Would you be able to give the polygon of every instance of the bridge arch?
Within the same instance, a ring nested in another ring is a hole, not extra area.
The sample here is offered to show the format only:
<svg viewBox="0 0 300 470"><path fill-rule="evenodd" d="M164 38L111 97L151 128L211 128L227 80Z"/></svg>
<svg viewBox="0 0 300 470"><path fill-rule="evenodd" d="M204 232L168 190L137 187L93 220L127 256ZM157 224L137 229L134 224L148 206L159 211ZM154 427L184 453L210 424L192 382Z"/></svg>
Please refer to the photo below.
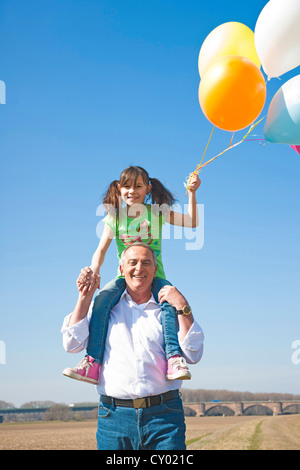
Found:
<svg viewBox="0 0 300 470"><path fill-rule="evenodd" d="M300 414L300 404L296 404L292 403L284 407L282 407L282 414Z"/></svg>
<svg viewBox="0 0 300 470"><path fill-rule="evenodd" d="M268 406L264 404L250 404L249 406L245 406L244 404L244 415L273 415L274 413L272 409Z"/></svg>
<svg viewBox="0 0 300 470"><path fill-rule="evenodd" d="M232 408L228 406L220 404L219 404L209 408L206 412L206 416L224 416L222 415L229 416L234 416L235 413L234 412Z"/></svg>

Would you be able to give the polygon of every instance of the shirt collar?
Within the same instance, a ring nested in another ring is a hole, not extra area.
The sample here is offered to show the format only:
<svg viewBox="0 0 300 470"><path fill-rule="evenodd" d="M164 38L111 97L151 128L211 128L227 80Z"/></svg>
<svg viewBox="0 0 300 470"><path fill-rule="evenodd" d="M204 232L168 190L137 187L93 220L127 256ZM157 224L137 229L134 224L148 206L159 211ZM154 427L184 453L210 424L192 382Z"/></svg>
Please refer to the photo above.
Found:
<svg viewBox="0 0 300 470"><path fill-rule="evenodd" d="M126 288L120 299L120 300L124 299L131 305L129 306L134 306L137 308L144 310L148 305L148 304L153 303L157 305L158 305L152 293L151 296L151 297L146 303L140 304L135 303L132 299L130 295L127 290Z"/></svg>

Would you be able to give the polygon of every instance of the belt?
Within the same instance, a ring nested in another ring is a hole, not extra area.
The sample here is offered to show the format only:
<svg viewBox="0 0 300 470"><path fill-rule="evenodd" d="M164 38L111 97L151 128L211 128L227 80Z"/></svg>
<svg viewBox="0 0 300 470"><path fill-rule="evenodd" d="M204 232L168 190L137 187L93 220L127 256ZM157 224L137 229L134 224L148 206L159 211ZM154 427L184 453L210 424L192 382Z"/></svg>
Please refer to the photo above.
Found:
<svg viewBox="0 0 300 470"><path fill-rule="evenodd" d="M112 406L117 406L135 408L146 408L164 403L165 402L174 398L179 398L179 390L172 390L162 394L146 397L134 399L120 399L107 396L103 395L100 396L100 401L104 403L114 405Z"/></svg>

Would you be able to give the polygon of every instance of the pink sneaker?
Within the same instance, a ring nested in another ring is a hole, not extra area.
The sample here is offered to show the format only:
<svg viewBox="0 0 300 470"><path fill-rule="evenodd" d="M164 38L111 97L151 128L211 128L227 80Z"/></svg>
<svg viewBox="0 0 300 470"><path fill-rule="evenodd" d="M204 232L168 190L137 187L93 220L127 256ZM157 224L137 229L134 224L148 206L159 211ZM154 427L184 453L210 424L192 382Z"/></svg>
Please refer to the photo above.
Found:
<svg viewBox="0 0 300 470"><path fill-rule="evenodd" d="M81 362L74 368L68 368L64 369L63 374L64 375L71 378L93 384L98 384L99 378L100 365L90 356L85 356Z"/></svg>
<svg viewBox="0 0 300 470"><path fill-rule="evenodd" d="M179 354L168 359L167 364L167 368L166 379L169 380L177 380L175 379L183 380L187 380L191 379L191 374L189 371L184 358L179 356Z"/></svg>

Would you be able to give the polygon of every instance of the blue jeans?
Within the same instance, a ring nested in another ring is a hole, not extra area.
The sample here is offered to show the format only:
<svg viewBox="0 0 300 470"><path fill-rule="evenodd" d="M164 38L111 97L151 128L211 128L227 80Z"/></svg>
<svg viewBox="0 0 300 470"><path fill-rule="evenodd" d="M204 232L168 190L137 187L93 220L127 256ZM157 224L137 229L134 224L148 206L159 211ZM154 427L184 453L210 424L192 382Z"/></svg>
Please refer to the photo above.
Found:
<svg viewBox="0 0 300 470"><path fill-rule="evenodd" d="M116 278L105 286L96 297L94 302L89 329L89 337L87 349L87 354L91 356L100 364L102 364L108 327L110 311L119 301L126 287L125 278ZM164 337L166 358L168 359L177 354L182 355L181 349L179 345L177 333L178 333L178 322L177 313L174 307L167 302L161 303L161 319ZM158 278L154 278L152 285L152 292L155 299L159 304L158 295L161 288L166 285L171 285L168 281Z"/></svg>
<svg viewBox="0 0 300 470"><path fill-rule="evenodd" d="M97 432L96 433L98 450L186 450L185 439L185 426L184 413L181 398L177 397L162 404L146 408L137 409L115 406L100 402L99 404Z"/></svg>

